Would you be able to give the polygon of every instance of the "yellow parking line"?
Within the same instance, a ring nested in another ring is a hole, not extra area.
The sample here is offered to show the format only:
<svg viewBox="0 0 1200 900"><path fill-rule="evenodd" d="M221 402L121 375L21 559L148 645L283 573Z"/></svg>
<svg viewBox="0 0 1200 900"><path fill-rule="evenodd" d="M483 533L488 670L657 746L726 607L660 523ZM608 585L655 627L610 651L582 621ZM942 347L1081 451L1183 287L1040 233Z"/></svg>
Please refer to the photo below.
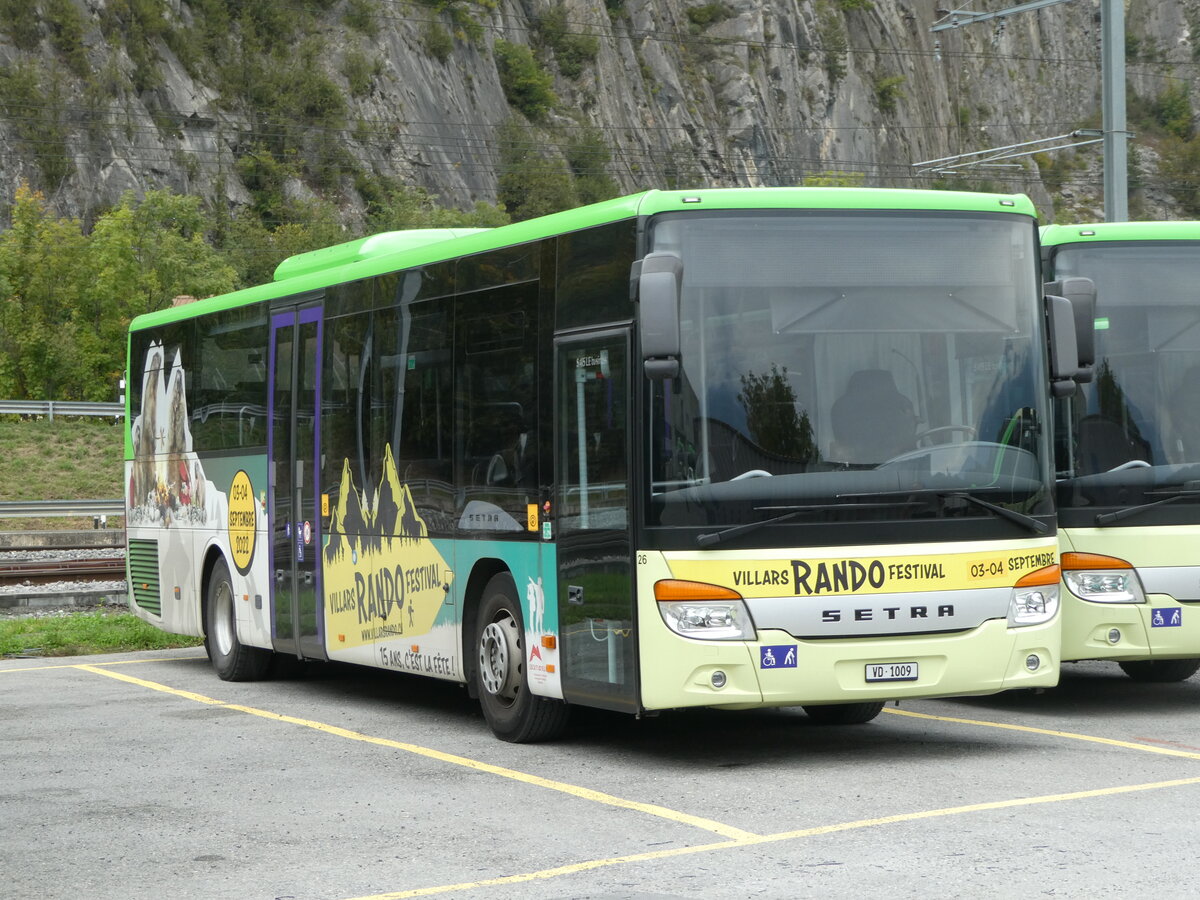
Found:
<svg viewBox="0 0 1200 900"><path fill-rule="evenodd" d="M227 705L222 701L211 698L204 695L171 687L139 678L119 672L112 671L90 665L85 664L76 666L81 670L102 675L150 689L209 705L222 706Z"/></svg>
<svg viewBox="0 0 1200 900"><path fill-rule="evenodd" d="M1095 798L1200 784L1200 776L1157 782L1096 789L1007 800L991 801L948 808L907 813L785 832L764 836L759 842L789 840L882 825L901 823L985 811Z"/></svg>
<svg viewBox="0 0 1200 900"><path fill-rule="evenodd" d="M331 725L222 701L117 672L81 664L78 668L150 689L182 697L197 702L234 710L263 718L309 728L342 738L391 748L571 795L589 801L634 811L709 831L730 839L740 840L757 836L752 833L709 819L651 804L628 800L612 795L413 744L368 735Z"/></svg>
<svg viewBox="0 0 1200 900"><path fill-rule="evenodd" d="M854 830L995 810L1088 799L1200 784L1199 777L987 802L823 825L766 835L755 834L725 824L651 804L646 804L416 745L368 735L323 723L227 702L132 676L96 665L75 665L52 668L75 668L190 700L271 720L310 728L338 737L399 750L556 791L595 802L640 812L706 830L725 836L727 841L582 861L546 869L469 882L427 887L361 897L354 900L396 900L557 878L601 868L800 839ZM1198 760L1200 753L1028 726L888 709L889 713L923 719L1033 733Z"/></svg>
<svg viewBox="0 0 1200 900"><path fill-rule="evenodd" d="M560 877L611 866L635 863L706 852L754 845L763 842L763 838L747 838L747 839L647 852L618 857L614 857L584 861L536 871L476 881L430 887L358 897L352 900L396 900L469 890L479 888L523 883Z"/></svg>
<svg viewBox="0 0 1200 900"><path fill-rule="evenodd" d="M550 879L605 867L788 841L872 827L1001 809L1070 801L1200 784L1200 777L989 802L825 825L767 835L751 836L733 841L655 851L586 861L530 872L476 881L429 887L358 897L352 900L395 900L464 891L479 888Z"/></svg>
<svg viewBox="0 0 1200 900"><path fill-rule="evenodd" d="M891 714L915 718L1015 731L1029 733L1136 750L1161 755L1200 760L1200 753L1147 744L1029 726L948 716L941 716L900 709L888 708L884 711Z"/></svg>

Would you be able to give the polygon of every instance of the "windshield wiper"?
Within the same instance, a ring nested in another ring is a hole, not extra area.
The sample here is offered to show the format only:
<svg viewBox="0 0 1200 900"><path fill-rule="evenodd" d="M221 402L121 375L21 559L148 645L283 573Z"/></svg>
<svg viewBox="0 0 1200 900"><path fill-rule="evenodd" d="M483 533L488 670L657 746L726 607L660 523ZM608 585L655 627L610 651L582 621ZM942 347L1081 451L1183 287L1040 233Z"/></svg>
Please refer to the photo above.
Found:
<svg viewBox="0 0 1200 900"><path fill-rule="evenodd" d="M789 520L808 512L828 509L875 508L887 508L905 504L887 503L836 503L781 507L756 507L755 512L771 509L787 509L791 511L778 516L726 528L716 532L700 534L696 537L697 546L707 547L722 543L732 538L751 533L769 525Z"/></svg>
<svg viewBox="0 0 1200 900"><path fill-rule="evenodd" d="M1038 534L1048 534L1050 527L1034 517L994 504L966 491L946 489L914 489L916 490L855 494L846 494L838 495L838 499L845 498L849 499L892 496L901 497L922 497L942 499L961 499L1021 526L1026 529Z"/></svg>
<svg viewBox="0 0 1200 900"><path fill-rule="evenodd" d="M1185 497L1200 495L1200 490L1183 490L1162 499L1117 510L1109 513L1097 514L1094 522L1099 525L1107 524L1137 515L1144 511L1179 500Z"/></svg>

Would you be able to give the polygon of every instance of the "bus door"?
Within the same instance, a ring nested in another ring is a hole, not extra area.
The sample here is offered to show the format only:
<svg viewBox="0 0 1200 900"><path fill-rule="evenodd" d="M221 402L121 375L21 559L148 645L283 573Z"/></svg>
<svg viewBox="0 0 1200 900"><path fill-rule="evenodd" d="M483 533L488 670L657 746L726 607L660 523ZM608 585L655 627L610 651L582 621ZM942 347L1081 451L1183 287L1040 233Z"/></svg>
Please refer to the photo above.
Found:
<svg viewBox="0 0 1200 900"><path fill-rule="evenodd" d="M556 398L555 481L557 488L553 523L558 565L558 597L564 699L617 710L636 711L638 703L630 499L630 388L628 372L630 337L628 328L560 338L555 345Z"/></svg>
<svg viewBox="0 0 1200 900"><path fill-rule="evenodd" d="M308 658L327 658L323 637L324 626L321 603L320 547L321 499L316 462L320 459L320 445L322 309L319 305L295 308L272 315L269 362L270 431L268 452L270 459L269 519L271 531L272 637L275 650Z"/></svg>

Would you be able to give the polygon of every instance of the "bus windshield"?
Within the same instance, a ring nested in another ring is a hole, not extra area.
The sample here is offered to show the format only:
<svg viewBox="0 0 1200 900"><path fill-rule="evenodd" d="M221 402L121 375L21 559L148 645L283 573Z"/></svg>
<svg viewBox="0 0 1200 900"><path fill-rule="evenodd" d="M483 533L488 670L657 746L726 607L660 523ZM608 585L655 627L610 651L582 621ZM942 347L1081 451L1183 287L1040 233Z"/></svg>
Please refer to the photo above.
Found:
<svg viewBox="0 0 1200 900"><path fill-rule="evenodd" d="M1137 514L1137 523L1195 521L1200 507L1194 505L1200 498L1200 417L1197 404L1200 390L1200 241L1105 243L1060 247L1054 256L1055 278L1085 275L1098 285L1095 331L1096 356L1095 379L1059 405L1060 426L1058 432L1059 503L1065 508L1088 509L1088 524L1106 524Z"/></svg>
<svg viewBox="0 0 1200 900"><path fill-rule="evenodd" d="M916 519L989 518L998 530L1049 511L1049 455L1045 350L1041 337L1033 226L1026 216L978 213L791 211L723 214L665 214L652 222L652 251L677 254L683 262L679 375L653 383L650 407L648 525L723 529L754 525L758 544L772 540L753 524L879 522Z"/></svg>

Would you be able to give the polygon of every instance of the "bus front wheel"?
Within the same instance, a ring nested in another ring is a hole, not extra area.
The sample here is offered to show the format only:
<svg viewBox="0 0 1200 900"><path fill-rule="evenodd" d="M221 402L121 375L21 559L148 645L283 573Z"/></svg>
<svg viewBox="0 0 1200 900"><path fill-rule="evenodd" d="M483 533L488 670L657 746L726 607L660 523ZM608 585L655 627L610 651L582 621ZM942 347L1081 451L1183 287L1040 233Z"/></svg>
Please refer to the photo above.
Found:
<svg viewBox="0 0 1200 900"><path fill-rule="evenodd" d="M1200 659L1155 660L1144 660L1119 662L1120 667L1133 680L1146 683L1172 683L1188 679L1200 669Z"/></svg>
<svg viewBox="0 0 1200 900"><path fill-rule="evenodd" d="M205 647L214 668L220 678L227 681L247 681L263 679L266 675L272 659L272 651L243 645L237 637L233 588L227 564L219 559L211 572L206 593L205 622Z"/></svg>
<svg viewBox="0 0 1200 900"><path fill-rule="evenodd" d="M884 702L870 702L866 703L803 706L805 713L815 724L826 725L848 725L865 723L875 718L883 710Z"/></svg>
<svg viewBox="0 0 1200 900"><path fill-rule="evenodd" d="M475 641L475 673L476 687L484 716L495 735L502 740L517 743L545 741L557 737L567 725L569 707L562 702L530 694L526 673L527 653L520 606L512 576L505 572L493 576L485 587L477 621Z"/></svg>

